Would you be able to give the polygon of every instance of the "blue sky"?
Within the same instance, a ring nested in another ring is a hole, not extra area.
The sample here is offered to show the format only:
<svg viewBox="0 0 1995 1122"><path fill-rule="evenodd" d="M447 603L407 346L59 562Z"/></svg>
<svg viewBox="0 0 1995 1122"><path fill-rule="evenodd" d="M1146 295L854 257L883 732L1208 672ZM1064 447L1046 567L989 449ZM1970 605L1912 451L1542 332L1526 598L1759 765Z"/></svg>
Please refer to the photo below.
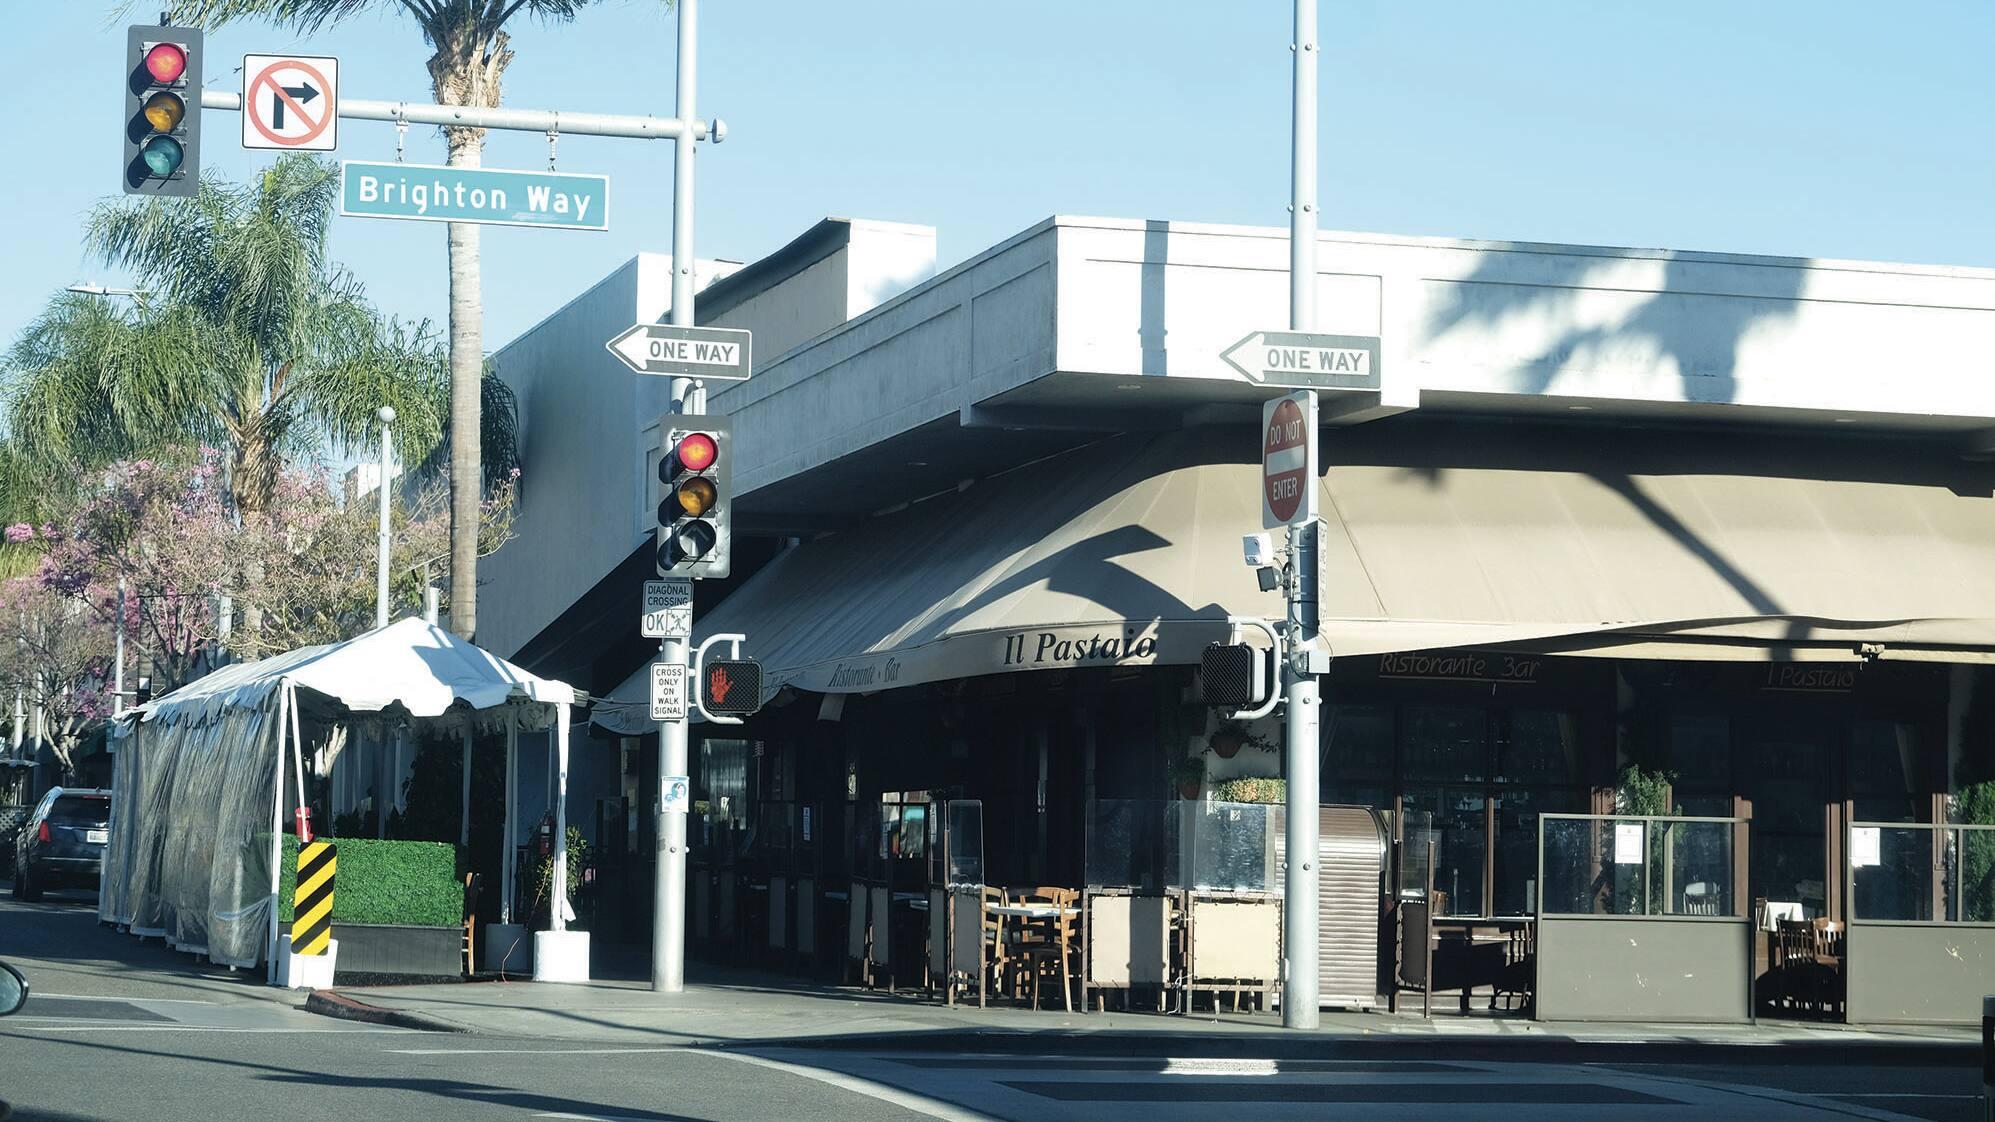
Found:
<svg viewBox="0 0 1995 1122"><path fill-rule="evenodd" d="M1885 7L1832 2L1654 3L1322 0L1322 213L1328 229L1995 266L1994 3L1914 0ZM706 0L702 8L700 114L728 120L730 139L701 149L698 253L752 261L828 214L936 225L944 265L960 261L1052 213L1285 225L1287 204L1289 4L1284 0L1017 0L999 5L930 0ZM77 228L91 204L117 191L123 25L110 0L13 3L0 61L10 89L9 152L40 170L0 177L0 341L11 341L54 291L77 280L121 280L81 255ZM612 230L602 233L485 229L486 347L495 349L640 249L669 249L669 144L564 137L560 168L612 176ZM610 0L570 25L521 24L504 97L513 107L671 113L675 20L650 0ZM405 16L385 10L312 37L248 24L210 35L208 85L238 90L240 55L298 50L339 56L348 97L428 100L424 48ZM332 249L389 312L441 321L445 308L444 228L430 224L339 219ZM260 160L236 147L237 117L209 113L205 169L241 178ZM545 168L544 137L493 133L487 167ZM345 121L339 156L391 159L392 126ZM442 163L441 135L411 127L408 159Z"/></svg>

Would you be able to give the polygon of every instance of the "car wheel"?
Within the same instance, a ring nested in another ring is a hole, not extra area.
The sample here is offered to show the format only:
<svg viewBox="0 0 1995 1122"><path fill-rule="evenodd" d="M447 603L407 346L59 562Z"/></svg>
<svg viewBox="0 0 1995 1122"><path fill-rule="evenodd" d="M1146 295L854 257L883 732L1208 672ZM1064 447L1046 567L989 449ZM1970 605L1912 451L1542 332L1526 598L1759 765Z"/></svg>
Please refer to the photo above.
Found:
<svg viewBox="0 0 1995 1122"><path fill-rule="evenodd" d="M43 891L40 885L35 884L30 874L30 867L24 862L18 871L15 883L16 892L23 901L34 902L42 899Z"/></svg>

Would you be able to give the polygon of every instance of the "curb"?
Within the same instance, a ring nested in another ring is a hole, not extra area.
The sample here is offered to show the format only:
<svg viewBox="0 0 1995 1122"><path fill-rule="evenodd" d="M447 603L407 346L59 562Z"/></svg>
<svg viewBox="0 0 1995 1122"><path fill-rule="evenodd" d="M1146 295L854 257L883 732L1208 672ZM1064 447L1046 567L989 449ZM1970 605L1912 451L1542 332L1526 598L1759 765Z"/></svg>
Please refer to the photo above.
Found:
<svg viewBox="0 0 1995 1122"><path fill-rule="evenodd" d="M384 1008L356 1000L336 990L312 990L303 1007L307 1012L334 1018L420 1031L466 1034L472 1030L460 1025L420 1014Z"/></svg>
<svg viewBox="0 0 1995 1122"><path fill-rule="evenodd" d="M1441 1037L1398 1035L1303 1037L1272 1033L1204 1034L1193 1032L1093 1032L1006 1030L946 1030L937 1032L892 1032L794 1038L782 1045L793 1049L832 1051L970 1052L1104 1056L1153 1055L1172 1049L1187 1055L1220 1058L1345 1059L1515 1060L1532 1052L1555 1053L1563 1063L1652 1063L1665 1056L1676 1062L1721 1062L1745 1066L1835 1066L1866 1063L1922 1067L1970 1066L1980 1053L1980 1042L1941 1040L1797 1040L1765 1041L1661 1039L1591 1039L1555 1034L1501 1037ZM720 1047L764 1047L769 1042L727 1042Z"/></svg>

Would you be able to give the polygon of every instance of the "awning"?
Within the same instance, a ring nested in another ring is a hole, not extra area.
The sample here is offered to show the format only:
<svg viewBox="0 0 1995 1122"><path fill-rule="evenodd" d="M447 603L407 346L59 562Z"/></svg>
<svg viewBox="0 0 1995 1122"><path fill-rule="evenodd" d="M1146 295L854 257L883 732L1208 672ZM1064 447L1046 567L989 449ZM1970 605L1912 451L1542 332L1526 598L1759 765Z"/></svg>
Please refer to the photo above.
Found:
<svg viewBox="0 0 1995 1122"><path fill-rule="evenodd" d="M1513 426L1427 425L1409 440L1406 428L1387 422L1326 434L1321 494L1325 531L1319 617L1333 655L1504 645L1553 653L1700 659L1922 658L1955 661L1995 660L1995 499L1951 474L1971 468L1903 454L1759 437L1711 438ZM1204 644L1223 638L1227 614L1280 616L1280 596L1261 592L1241 557L1241 536L1261 531L1252 434L1204 429L1103 442L1013 471L785 552L701 622L700 633L741 632L765 667L765 689L864 692L957 677L1056 667L1195 663ZM624 733L649 730L643 668L597 708L599 724Z"/></svg>
<svg viewBox="0 0 1995 1122"><path fill-rule="evenodd" d="M492 709L512 699L548 704L572 704L576 694L570 686L532 674L422 619L404 619L342 642L297 649L254 662L229 665L124 714L125 718L146 722L203 723L217 719L230 709L262 705L284 682L314 691L355 712L377 712L398 703L415 717L438 717L460 701L470 710Z"/></svg>

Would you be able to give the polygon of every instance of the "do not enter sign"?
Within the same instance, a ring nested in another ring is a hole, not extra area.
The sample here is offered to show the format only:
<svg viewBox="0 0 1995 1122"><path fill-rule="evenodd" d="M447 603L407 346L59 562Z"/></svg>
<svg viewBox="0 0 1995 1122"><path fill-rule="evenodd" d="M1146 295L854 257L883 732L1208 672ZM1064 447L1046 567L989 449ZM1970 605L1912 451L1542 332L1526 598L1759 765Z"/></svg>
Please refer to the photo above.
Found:
<svg viewBox="0 0 1995 1122"><path fill-rule="evenodd" d="M1262 430L1263 464L1262 498L1264 528L1301 524L1316 519L1318 508L1315 483L1317 472L1317 421L1316 394L1303 391L1269 401L1264 405Z"/></svg>

